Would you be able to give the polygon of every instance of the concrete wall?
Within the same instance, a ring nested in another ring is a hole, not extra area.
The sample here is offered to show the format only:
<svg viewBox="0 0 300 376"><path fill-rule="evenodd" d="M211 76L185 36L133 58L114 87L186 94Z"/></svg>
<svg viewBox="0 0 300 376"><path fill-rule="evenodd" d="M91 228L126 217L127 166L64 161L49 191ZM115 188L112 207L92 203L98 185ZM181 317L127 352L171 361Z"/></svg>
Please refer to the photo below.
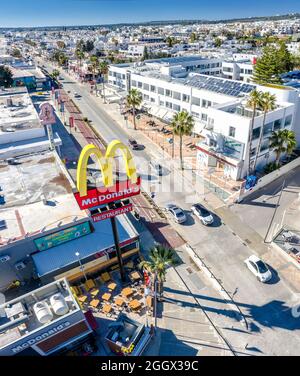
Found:
<svg viewBox="0 0 300 376"><path fill-rule="evenodd" d="M300 156L292 161L276 170L266 175L259 179L256 185L252 189L245 192L241 192L239 197L236 202L240 202L244 199L249 196L253 193L257 191L261 188L287 173L288 172L299 166L300 166Z"/></svg>

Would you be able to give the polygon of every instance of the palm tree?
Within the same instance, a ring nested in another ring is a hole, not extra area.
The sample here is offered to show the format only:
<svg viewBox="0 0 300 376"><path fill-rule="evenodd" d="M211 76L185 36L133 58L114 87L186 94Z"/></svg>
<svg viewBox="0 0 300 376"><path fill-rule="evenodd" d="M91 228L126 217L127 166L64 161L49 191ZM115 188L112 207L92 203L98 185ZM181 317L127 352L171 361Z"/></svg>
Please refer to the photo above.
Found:
<svg viewBox="0 0 300 376"><path fill-rule="evenodd" d="M253 171L255 171L258 158L258 153L259 155L262 139L264 125L265 127L266 116L268 112L274 110L276 107L276 95L272 95L268 92L266 92L261 94L260 103L260 108L264 111L263 122L262 126L260 130L259 140L257 149L257 153L256 153L254 162Z"/></svg>
<svg viewBox="0 0 300 376"><path fill-rule="evenodd" d="M280 158L282 154L286 152L289 155L291 155L297 144L294 132L286 129L282 129L284 130L279 130L275 132L272 132L272 136L270 138L270 149L271 149L275 152L276 156L276 164L279 168L280 162Z"/></svg>
<svg viewBox="0 0 300 376"><path fill-rule="evenodd" d="M250 93L247 103L247 106L251 108L252 110L252 117L249 132L249 139L248 158L248 168L247 175L250 175L251 170L250 169L251 156L253 131L256 112L257 107L259 107L261 100L261 92L260 92L255 89Z"/></svg>
<svg viewBox="0 0 300 376"><path fill-rule="evenodd" d="M79 49L78 48L75 52L75 54L77 58L80 62L80 68L82 65L82 60L83 60L85 55L83 51Z"/></svg>
<svg viewBox="0 0 300 376"><path fill-rule="evenodd" d="M171 125L173 129L173 135L178 135L180 138L180 158L181 168L183 171L183 165L182 146L183 136L190 135L194 126L194 121L193 117L186 111L184 110L175 114L172 121Z"/></svg>
<svg viewBox="0 0 300 376"><path fill-rule="evenodd" d="M154 283L158 282L158 292L160 296L163 294L163 283L165 282L167 269L170 266L175 265L175 252L173 249L165 247L160 244L149 251L149 261L145 260L141 262L139 266L153 274L154 278Z"/></svg>
<svg viewBox="0 0 300 376"><path fill-rule="evenodd" d="M95 77L96 73L96 71L99 61L98 57L96 55L92 55L90 58L90 60L92 68L93 78Z"/></svg>
<svg viewBox="0 0 300 376"><path fill-rule="evenodd" d="M293 131L285 129L283 132L284 133L284 137L283 135L286 145L286 153L288 154L289 158L297 146L297 142L296 139L295 134Z"/></svg>
<svg viewBox="0 0 300 376"><path fill-rule="evenodd" d="M131 108L133 113L133 120L134 128L136 131L136 108L140 106L142 102L142 94L136 89L131 89L129 92L129 93L126 98L127 106Z"/></svg>
<svg viewBox="0 0 300 376"><path fill-rule="evenodd" d="M109 66L108 62L103 60L104 61L101 61L98 67L100 73L102 78L102 82L103 100L105 104L105 76L108 74Z"/></svg>

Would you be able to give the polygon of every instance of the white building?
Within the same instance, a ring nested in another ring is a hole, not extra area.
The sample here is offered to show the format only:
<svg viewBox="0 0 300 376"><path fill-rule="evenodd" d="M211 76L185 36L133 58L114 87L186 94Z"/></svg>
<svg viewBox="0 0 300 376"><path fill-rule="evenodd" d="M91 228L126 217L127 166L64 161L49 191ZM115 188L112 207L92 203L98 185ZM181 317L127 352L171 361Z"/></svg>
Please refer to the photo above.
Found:
<svg viewBox="0 0 300 376"><path fill-rule="evenodd" d="M247 82L251 82L252 80L253 71L253 67L255 60L246 59L242 59L240 60L226 60L222 62L222 71L223 77L230 79L237 80L239 80Z"/></svg>
<svg viewBox="0 0 300 376"><path fill-rule="evenodd" d="M135 87L142 93L144 106L149 107L149 112L166 121L170 121L176 112L184 110L192 114L195 120L194 133L203 136L203 140L198 146L198 160L200 168L218 167L223 169L225 174L236 180L243 178L247 174L249 149L249 134L251 127L251 110L246 107L247 95L258 86L244 82L209 76L214 74L216 70L220 70L220 61L216 59L204 59L193 57L183 57L148 61L137 64L128 64L112 65L109 71L108 82L117 90L127 91ZM258 90L268 91L276 95L277 103L276 109L268 113L263 131L263 141L258 152L258 137L263 123L263 113L258 111L254 121L252 149L251 153L252 165L256 153L259 153L257 164L258 169L275 159L274 153L269 150L269 138L272 131L282 128L287 128L296 131L298 145L300 141L299 123L300 117L299 92L295 89L278 86L277 88L265 87L258 87ZM206 76L197 72L206 72Z"/></svg>
<svg viewBox="0 0 300 376"><path fill-rule="evenodd" d="M93 336L93 332L85 316L71 291L66 279L62 279L32 291L13 300L11 300L0 306L0 309L3 313L0 318L0 356L29 355L38 355L45 356L62 354L79 346L86 342Z"/></svg>

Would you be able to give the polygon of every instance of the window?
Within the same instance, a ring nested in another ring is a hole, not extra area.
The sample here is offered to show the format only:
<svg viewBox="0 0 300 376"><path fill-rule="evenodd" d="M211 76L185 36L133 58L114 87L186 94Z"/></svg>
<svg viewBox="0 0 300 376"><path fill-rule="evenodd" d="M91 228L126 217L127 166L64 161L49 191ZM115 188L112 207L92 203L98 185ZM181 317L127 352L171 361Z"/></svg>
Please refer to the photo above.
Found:
<svg viewBox="0 0 300 376"><path fill-rule="evenodd" d="M213 139L209 138L209 146L212 147L217 147L217 142Z"/></svg>
<svg viewBox="0 0 300 376"><path fill-rule="evenodd" d="M165 106L165 102L160 100L159 103L160 106Z"/></svg>
<svg viewBox="0 0 300 376"><path fill-rule="evenodd" d="M202 100L202 107L207 108L211 106L212 104L212 102L207 100Z"/></svg>
<svg viewBox="0 0 300 376"><path fill-rule="evenodd" d="M149 91L149 85L145 83L143 85L143 89Z"/></svg>
<svg viewBox="0 0 300 376"><path fill-rule="evenodd" d="M141 88L142 88L142 82L138 82L138 87Z"/></svg>
<svg viewBox="0 0 300 376"><path fill-rule="evenodd" d="M223 71L226 72L233 72L233 68L227 67L223 67Z"/></svg>
<svg viewBox="0 0 300 376"><path fill-rule="evenodd" d="M201 116L201 120L203 121L207 121L207 114L202 113Z"/></svg>
<svg viewBox="0 0 300 376"><path fill-rule="evenodd" d="M200 114L195 112L192 112L192 115L197 118L201 117L200 116Z"/></svg>
<svg viewBox="0 0 300 376"><path fill-rule="evenodd" d="M187 102L191 101L190 100L190 96L185 94L183 94L182 97L182 101Z"/></svg>
<svg viewBox="0 0 300 376"><path fill-rule="evenodd" d="M236 131L235 127L230 126L229 129L229 136L234 138L235 136L235 129Z"/></svg>
<svg viewBox="0 0 300 376"><path fill-rule="evenodd" d="M252 148L250 154L251 158L252 157L256 155L256 148Z"/></svg>
<svg viewBox="0 0 300 376"><path fill-rule="evenodd" d="M285 119L285 120L284 126L286 127L290 125L291 125L292 121L292 115L288 115Z"/></svg>
<svg viewBox="0 0 300 376"><path fill-rule="evenodd" d="M281 127L282 119L277 119L279 120L275 120L274 125L274 126L273 130L276 131L280 129Z"/></svg>
<svg viewBox="0 0 300 376"><path fill-rule="evenodd" d="M265 139L262 143L260 148L260 152L264 152L262 151L269 149L269 138Z"/></svg>
<svg viewBox="0 0 300 376"><path fill-rule="evenodd" d="M263 133L264 137L266 134L267 136L271 134L273 129L273 122L265 124L263 129Z"/></svg>
<svg viewBox="0 0 300 376"><path fill-rule="evenodd" d="M166 92L165 95L169 97L173 96L172 95L172 91L167 89L166 88Z"/></svg>
<svg viewBox="0 0 300 376"><path fill-rule="evenodd" d="M261 127L260 127L253 129L252 135L252 139L254 140L259 138L260 134Z"/></svg>
<svg viewBox="0 0 300 376"><path fill-rule="evenodd" d="M145 95L145 93L143 96L144 100L149 100L149 95Z"/></svg>
<svg viewBox="0 0 300 376"><path fill-rule="evenodd" d="M155 98L150 98L150 100L153 104L155 102Z"/></svg>
<svg viewBox="0 0 300 376"><path fill-rule="evenodd" d="M137 87L137 82L134 80L133 79L131 83L132 87Z"/></svg>
<svg viewBox="0 0 300 376"><path fill-rule="evenodd" d="M192 97L192 104L198 106L200 106L200 98Z"/></svg>
<svg viewBox="0 0 300 376"><path fill-rule="evenodd" d="M171 108L172 110L172 103L167 101L166 100L165 104L167 108Z"/></svg>
<svg viewBox="0 0 300 376"><path fill-rule="evenodd" d="M180 106L176 104L173 104L173 110L178 111L180 111Z"/></svg>
<svg viewBox="0 0 300 376"><path fill-rule="evenodd" d="M157 88L158 90L158 94L163 95L164 95L164 88L159 87Z"/></svg>
<svg viewBox="0 0 300 376"><path fill-rule="evenodd" d="M150 91L153 92L157 91L156 90L155 91L156 87L152 85L150 87Z"/></svg>
<svg viewBox="0 0 300 376"><path fill-rule="evenodd" d="M174 90L173 94L173 98L179 100L181 100L181 94L179 92L175 92Z"/></svg>

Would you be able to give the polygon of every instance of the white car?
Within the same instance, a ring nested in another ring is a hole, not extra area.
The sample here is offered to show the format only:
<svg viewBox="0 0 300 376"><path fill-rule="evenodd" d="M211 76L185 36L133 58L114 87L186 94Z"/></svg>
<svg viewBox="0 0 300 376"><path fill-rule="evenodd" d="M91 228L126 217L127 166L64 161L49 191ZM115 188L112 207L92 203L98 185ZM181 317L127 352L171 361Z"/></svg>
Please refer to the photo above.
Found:
<svg viewBox="0 0 300 376"><path fill-rule="evenodd" d="M214 221L214 219L211 213L203 206L199 204L194 204L193 206L192 204L191 210L200 220L204 225L209 225L213 223Z"/></svg>
<svg viewBox="0 0 300 376"><path fill-rule="evenodd" d="M272 274L267 265L259 258L255 255L252 255L244 261L249 270L253 273L260 282L267 282L272 278Z"/></svg>
<svg viewBox="0 0 300 376"><path fill-rule="evenodd" d="M187 219L187 218L185 214L182 209L173 204L167 204L166 206L166 210L170 212L170 213L174 218L175 221L180 224L180 223L184 223Z"/></svg>

